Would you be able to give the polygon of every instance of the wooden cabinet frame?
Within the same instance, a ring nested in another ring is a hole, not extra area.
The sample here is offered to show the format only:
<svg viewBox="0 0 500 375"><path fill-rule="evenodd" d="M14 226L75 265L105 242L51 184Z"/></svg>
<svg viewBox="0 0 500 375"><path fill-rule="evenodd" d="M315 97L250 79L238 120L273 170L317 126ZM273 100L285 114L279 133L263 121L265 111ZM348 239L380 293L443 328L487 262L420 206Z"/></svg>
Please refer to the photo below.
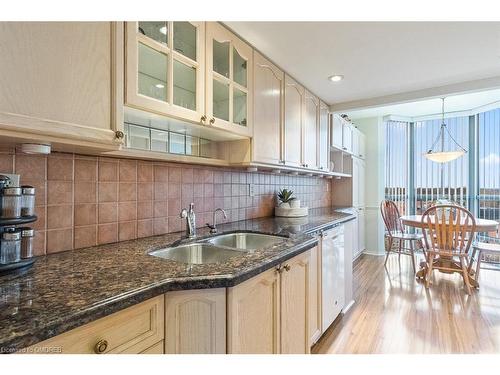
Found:
<svg viewBox="0 0 500 375"><path fill-rule="evenodd" d="M206 56L205 101L207 121L209 125L241 135L252 137L253 91L253 48L242 41L223 26L215 22L207 22L206 31ZM214 79L229 86L229 120L227 121L215 117L213 113L213 81ZM225 77L213 70L213 39L222 42L229 42L229 77ZM247 116L247 125L245 126L233 123L233 102L234 98L233 93L235 88L245 93L247 98L247 104L246 108ZM247 62L247 88L234 81L233 72L233 47Z"/></svg>
<svg viewBox="0 0 500 375"><path fill-rule="evenodd" d="M199 123L205 112L205 94L204 85L205 81L204 76L205 72L204 68L205 60L205 22L189 22L197 28L196 51L196 62L176 51L173 46L174 40L174 21L167 22L168 31L167 35L168 39L166 45L156 41L138 32L138 22L125 22L125 38L126 42L125 55L125 70L126 74L125 85L125 104L131 107L177 118ZM138 48L139 42L157 51L167 55L167 100L163 101L138 93ZM173 103L174 79L173 66L174 60L178 61L188 66L196 69L196 109L193 110L179 106Z"/></svg>

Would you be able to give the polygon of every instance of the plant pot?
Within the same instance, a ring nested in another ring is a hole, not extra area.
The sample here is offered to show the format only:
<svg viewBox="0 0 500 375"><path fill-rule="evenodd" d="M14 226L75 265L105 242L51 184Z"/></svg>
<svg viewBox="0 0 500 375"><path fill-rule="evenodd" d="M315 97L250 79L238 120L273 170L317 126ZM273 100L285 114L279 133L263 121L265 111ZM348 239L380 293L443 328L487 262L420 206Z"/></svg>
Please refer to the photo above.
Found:
<svg viewBox="0 0 500 375"><path fill-rule="evenodd" d="M300 208L300 205L301 203L299 199L295 199L290 202L290 208Z"/></svg>
<svg viewBox="0 0 500 375"><path fill-rule="evenodd" d="M284 208L290 208L290 204L287 202L281 202L279 205L279 207Z"/></svg>

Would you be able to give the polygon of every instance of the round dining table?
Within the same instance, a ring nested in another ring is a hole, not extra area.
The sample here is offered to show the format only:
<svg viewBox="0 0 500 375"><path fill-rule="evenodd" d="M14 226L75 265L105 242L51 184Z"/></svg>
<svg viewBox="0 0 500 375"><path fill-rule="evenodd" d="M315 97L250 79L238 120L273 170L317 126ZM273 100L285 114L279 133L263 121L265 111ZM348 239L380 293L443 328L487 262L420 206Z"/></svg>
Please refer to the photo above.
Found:
<svg viewBox="0 0 500 375"><path fill-rule="evenodd" d="M475 218L476 224L476 232L493 232L498 230L499 222L492 220L485 219ZM425 227L425 223L422 222L422 215L408 215L404 216L401 216L401 221L403 225L407 226L421 229Z"/></svg>
<svg viewBox="0 0 500 375"><path fill-rule="evenodd" d="M476 226L476 233L491 232L496 232L499 226L499 222L492 220L485 219L475 218ZM401 216L401 223L406 226L421 229L425 228L426 224L422 222L422 215L407 215L405 216ZM472 269L472 260L469 264L469 279L472 287L479 287L478 281L474 274L474 272ZM451 258L444 257L440 257L434 261L438 265L441 263L445 263L449 266L454 265L459 269L459 265L455 264ZM422 262L420 265L421 269L417 272L416 277L419 278L423 278L426 272L427 266L426 262ZM441 271L447 273L449 272Z"/></svg>

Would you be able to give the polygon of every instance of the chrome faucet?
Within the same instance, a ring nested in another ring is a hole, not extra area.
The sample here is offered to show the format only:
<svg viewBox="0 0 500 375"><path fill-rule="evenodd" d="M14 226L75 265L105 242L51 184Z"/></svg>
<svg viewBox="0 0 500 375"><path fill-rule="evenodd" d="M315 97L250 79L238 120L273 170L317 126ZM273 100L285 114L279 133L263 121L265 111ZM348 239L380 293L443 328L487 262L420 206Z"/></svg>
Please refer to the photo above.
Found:
<svg viewBox="0 0 500 375"><path fill-rule="evenodd" d="M227 218L226 212L222 208L218 208L214 211L213 216L213 224L211 225L207 223L206 225L209 229L210 227L210 233L212 234L216 234L217 232L216 224L217 212L221 212L225 221Z"/></svg>
<svg viewBox="0 0 500 375"><path fill-rule="evenodd" d="M183 208L180 213L180 218L186 218L187 223L186 228L186 234L188 238L192 238L196 237L196 216L194 210L194 203L190 203L189 207L189 211L184 208Z"/></svg>

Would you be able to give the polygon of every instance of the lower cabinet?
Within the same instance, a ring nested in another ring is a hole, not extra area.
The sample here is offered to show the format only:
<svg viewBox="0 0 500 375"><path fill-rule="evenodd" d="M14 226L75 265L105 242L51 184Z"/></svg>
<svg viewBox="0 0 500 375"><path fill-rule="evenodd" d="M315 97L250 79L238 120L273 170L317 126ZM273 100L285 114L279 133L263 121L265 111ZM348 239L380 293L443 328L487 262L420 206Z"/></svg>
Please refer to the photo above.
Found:
<svg viewBox="0 0 500 375"><path fill-rule="evenodd" d="M322 333L322 277L322 255L320 245L310 250L311 255L310 260L311 265L309 278L310 282L309 291L309 324L310 346L317 342Z"/></svg>
<svg viewBox="0 0 500 375"><path fill-rule="evenodd" d="M208 289L168 292L165 296L165 354L226 354L226 288L219 289Z"/></svg>
<svg viewBox="0 0 500 375"><path fill-rule="evenodd" d="M97 354L117 353L138 354L221 354L227 353L250 354L306 354L321 335L321 256L319 248L315 247L288 260L275 267L231 288L190 290L169 292L44 341L21 351L28 353L46 353Z"/></svg>
<svg viewBox="0 0 500 375"><path fill-rule="evenodd" d="M164 296L159 296L136 305L67 332L27 348L26 353L52 354L96 354L121 353L128 354L151 353L163 353L164 325Z"/></svg>
<svg viewBox="0 0 500 375"><path fill-rule="evenodd" d="M311 251L307 251L283 263L276 268L267 271L228 290L227 310L228 314L227 321L227 352L238 354L264 354L281 353L285 354L310 353L309 316L310 261Z"/></svg>

